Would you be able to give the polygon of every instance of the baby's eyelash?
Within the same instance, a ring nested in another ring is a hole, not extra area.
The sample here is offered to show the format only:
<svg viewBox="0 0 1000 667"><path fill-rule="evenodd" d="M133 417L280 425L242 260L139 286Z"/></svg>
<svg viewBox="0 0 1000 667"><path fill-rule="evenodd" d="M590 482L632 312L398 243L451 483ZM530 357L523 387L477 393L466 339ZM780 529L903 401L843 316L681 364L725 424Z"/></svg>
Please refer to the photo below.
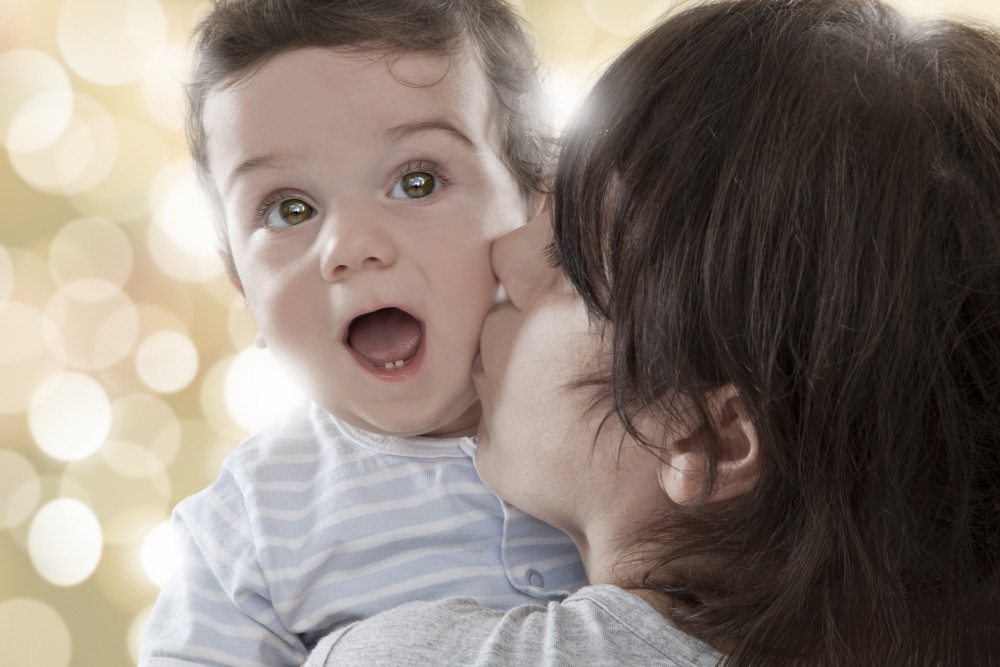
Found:
<svg viewBox="0 0 1000 667"><path fill-rule="evenodd" d="M306 200L300 195L292 191L278 191L266 197L258 207L255 213L254 220L256 224L261 224L266 217L269 210L275 205L286 199L294 198Z"/></svg>
<svg viewBox="0 0 1000 667"><path fill-rule="evenodd" d="M425 160L414 160L406 163L397 171L392 182L394 183L405 174L412 172L426 172L432 175L439 181L443 188L451 183L451 179L436 163Z"/></svg>

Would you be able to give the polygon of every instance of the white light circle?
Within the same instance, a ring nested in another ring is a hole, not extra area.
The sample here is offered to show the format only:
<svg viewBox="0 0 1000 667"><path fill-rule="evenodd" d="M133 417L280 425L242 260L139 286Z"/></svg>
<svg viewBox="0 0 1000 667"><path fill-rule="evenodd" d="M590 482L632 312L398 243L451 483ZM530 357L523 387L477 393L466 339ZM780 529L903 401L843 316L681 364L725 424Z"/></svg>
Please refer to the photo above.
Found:
<svg viewBox="0 0 1000 667"><path fill-rule="evenodd" d="M126 84L141 78L155 65L166 43L167 22L159 0L66 0L59 14L57 26L57 33L60 50L67 63L81 77L98 85L115 86Z"/></svg>
<svg viewBox="0 0 1000 667"><path fill-rule="evenodd" d="M28 459L14 451L0 449L0 529L16 527L25 521L37 507L41 493L41 481L34 467Z"/></svg>
<svg viewBox="0 0 1000 667"><path fill-rule="evenodd" d="M82 502L69 498L59 498L48 503L41 508L32 520L28 537L28 551L33 565L40 575L52 584L59 586L74 586L85 580L92 574L100 559L103 549L103 537L101 527L94 513Z"/></svg>
<svg viewBox="0 0 1000 667"><path fill-rule="evenodd" d="M135 358L137 373L144 384L153 391L163 394L176 392L188 386L197 372L199 363L197 350L191 340L184 334L174 331L160 331L152 334L142 341L138 347Z"/></svg>
<svg viewBox="0 0 1000 667"><path fill-rule="evenodd" d="M65 364L81 369L92 370L109 368L124 359L133 351L139 335L139 317L137 308L129 296L118 286L99 278L75 280L64 285L51 296L46 305L43 336L53 355Z"/></svg>
<svg viewBox="0 0 1000 667"><path fill-rule="evenodd" d="M20 108L11 120L6 140L7 148L13 153L37 151L50 145L63 134L72 115L74 94L70 91L60 90L45 93L31 99Z"/></svg>
<svg viewBox="0 0 1000 667"><path fill-rule="evenodd" d="M160 58L142 82L142 92L146 108L151 116L162 125L173 130L182 129L184 117L184 92L183 83L190 68L187 57L187 50L183 44L171 44L163 52Z"/></svg>
<svg viewBox="0 0 1000 667"><path fill-rule="evenodd" d="M84 192L98 183L107 175L119 152L119 137L117 125L102 105L88 97L76 94L72 107L72 112L64 131L49 144L34 151L11 152L10 161L16 172L27 182L39 191L64 195Z"/></svg>
<svg viewBox="0 0 1000 667"><path fill-rule="evenodd" d="M226 405L236 423L248 431L256 431L304 399L303 392L288 378L267 349L248 348L237 354L227 372L224 391Z"/></svg>
<svg viewBox="0 0 1000 667"><path fill-rule="evenodd" d="M70 461L83 459L96 452L107 436L111 426L111 409L108 397L102 386L89 376L71 372L61 372L54 375L41 384L32 396L29 409L29 425L34 440L45 453L59 460Z"/></svg>
<svg viewBox="0 0 1000 667"><path fill-rule="evenodd" d="M162 199L157 207L155 201L154 224L159 226L169 240L180 249L190 254L195 255L216 257L217 249L215 230L213 222L213 205L202 189L192 169L188 168L179 173L175 172L172 164L167 167L171 175L175 175L171 182L163 183L160 178L170 178L162 175L157 178L157 188L163 188Z"/></svg>
<svg viewBox="0 0 1000 667"><path fill-rule="evenodd" d="M143 118L127 116L110 116L108 121L113 127L113 155L109 149L104 156L95 155L95 160L100 163L103 174L100 180L89 180L82 186L83 180L72 183L70 200L79 211L120 222L147 221L150 212L148 192L157 172L168 159L171 153L163 139L160 129Z"/></svg>
<svg viewBox="0 0 1000 667"><path fill-rule="evenodd" d="M0 97L0 142L17 151L36 150L49 144L62 134L70 118L73 98L69 77L55 58L39 50L30 48L18 48L0 54L0 89L3 93ZM45 109L45 119L40 119L35 116L41 109Z"/></svg>
<svg viewBox="0 0 1000 667"><path fill-rule="evenodd" d="M203 282L219 276L224 268L218 256L218 245L213 218L217 213L213 204L198 182L190 159L169 163L159 171L150 189L149 204L154 213L147 239L149 251L157 265L171 277L186 282Z"/></svg>
<svg viewBox="0 0 1000 667"><path fill-rule="evenodd" d="M50 269L57 283L64 287L86 279L102 280L110 288L103 296L107 299L124 286L133 269L133 251L127 236L116 224L97 217L83 217L64 225L52 239L49 251Z"/></svg>
<svg viewBox="0 0 1000 667"><path fill-rule="evenodd" d="M141 560L143 569L146 575L152 583L161 588L170 576L176 570L179 560L179 555L173 532L171 521L164 521L150 530L143 542L141 550Z"/></svg>

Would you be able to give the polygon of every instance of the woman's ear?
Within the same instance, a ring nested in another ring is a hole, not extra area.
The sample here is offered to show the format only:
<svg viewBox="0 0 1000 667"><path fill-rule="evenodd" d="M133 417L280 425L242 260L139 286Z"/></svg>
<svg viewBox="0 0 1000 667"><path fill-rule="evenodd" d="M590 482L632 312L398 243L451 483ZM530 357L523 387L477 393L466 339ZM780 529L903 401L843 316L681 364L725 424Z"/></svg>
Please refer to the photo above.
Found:
<svg viewBox="0 0 1000 667"><path fill-rule="evenodd" d="M709 462L707 452L714 428L719 444L716 484L707 497L709 504L731 499L749 492L756 484L759 474L759 443L747 406L733 385L725 385L707 395L707 408L710 424L702 423L675 431L668 439L663 459L659 465L660 486L675 504L684 505L694 502L704 491L708 478L707 474Z"/></svg>

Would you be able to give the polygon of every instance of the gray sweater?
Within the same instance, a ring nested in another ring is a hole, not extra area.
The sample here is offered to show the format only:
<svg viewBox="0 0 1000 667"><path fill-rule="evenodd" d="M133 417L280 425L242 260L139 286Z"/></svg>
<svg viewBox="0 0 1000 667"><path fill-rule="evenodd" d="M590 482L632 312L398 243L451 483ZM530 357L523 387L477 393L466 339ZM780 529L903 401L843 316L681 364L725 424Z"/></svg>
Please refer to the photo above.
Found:
<svg viewBox="0 0 1000 667"><path fill-rule="evenodd" d="M681 631L641 599L612 585L586 586L561 603L519 606L506 613L481 607L470 599L410 603L340 629L325 637L312 652L305 667L329 667L345 665L434 667L446 665L510 666L514 665L577 666L659 665L673 667L713 667L721 655L711 647Z"/></svg>

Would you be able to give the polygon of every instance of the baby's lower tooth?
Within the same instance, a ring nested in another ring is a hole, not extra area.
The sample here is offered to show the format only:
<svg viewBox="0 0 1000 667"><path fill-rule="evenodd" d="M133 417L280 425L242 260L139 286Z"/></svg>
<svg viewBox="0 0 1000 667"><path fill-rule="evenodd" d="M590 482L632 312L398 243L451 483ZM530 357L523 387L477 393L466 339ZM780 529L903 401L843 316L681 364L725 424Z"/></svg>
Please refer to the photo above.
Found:
<svg viewBox="0 0 1000 667"><path fill-rule="evenodd" d="M403 366L405 362L402 360L398 360L394 362L395 367L401 367Z"/></svg>
<svg viewBox="0 0 1000 667"><path fill-rule="evenodd" d="M385 369L390 369L394 368L394 362L387 362L384 366Z"/></svg>

